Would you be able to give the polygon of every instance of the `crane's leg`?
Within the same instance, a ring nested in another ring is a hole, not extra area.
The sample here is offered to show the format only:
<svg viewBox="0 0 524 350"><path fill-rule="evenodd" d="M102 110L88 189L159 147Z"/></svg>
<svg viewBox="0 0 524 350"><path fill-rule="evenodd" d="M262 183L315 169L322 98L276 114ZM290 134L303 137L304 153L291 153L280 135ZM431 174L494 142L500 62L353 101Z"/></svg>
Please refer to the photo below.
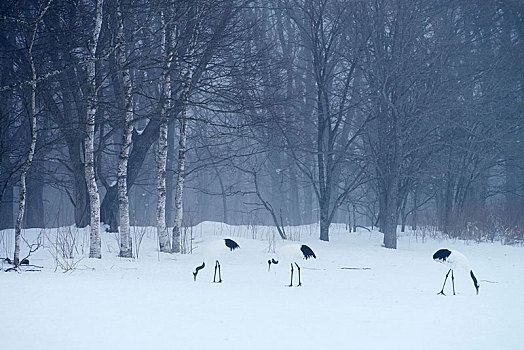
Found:
<svg viewBox="0 0 524 350"><path fill-rule="evenodd" d="M451 271L452 281L453 291L453 295L455 295L454 279L454 277L453 270Z"/></svg>
<svg viewBox="0 0 524 350"><path fill-rule="evenodd" d="M220 278L220 265L218 260L217 259L215 265L214 276L213 283L216 283L216 277L217 267L219 271L219 280ZM218 281L221 282L221 280Z"/></svg>
<svg viewBox="0 0 524 350"><path fill-rule="evenodd" d="M297 287L303 285L301 284L300 273L300 268L298 264L296 262L295 264L298 270L298 278L299 282L297 286Z"/></svg>
<svg viewBox="0 0 524 350"><path fill-rule="evenodd" d="M221 267L219 262L218 261L217 259L218 269L219 275L219 279L218 283L221 283L222 282L221 275Z"/></svg>
<svg viewBox="0 0 524 350"><path fill-rule="evenodd" d="M449 274L452 270L451 268L447 273L445 277L445 280L443 286L441 290L438 294L441 295L445 295L444 290L445 285Z"/></svg>
<svg viewBox="0 0 524 350"><path fill-rule="evenodd" d="M293 275L293 263L291 263L291 279L289 287L292 287Z"/></svg>

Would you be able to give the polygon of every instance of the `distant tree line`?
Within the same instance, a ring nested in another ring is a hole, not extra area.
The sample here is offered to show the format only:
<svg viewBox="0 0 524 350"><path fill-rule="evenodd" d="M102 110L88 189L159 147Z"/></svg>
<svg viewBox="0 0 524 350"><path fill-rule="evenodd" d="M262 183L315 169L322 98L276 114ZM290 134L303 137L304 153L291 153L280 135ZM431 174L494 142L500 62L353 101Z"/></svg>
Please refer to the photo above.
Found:
<svg viewBox="0 0 524 350"><path fill-rule="evenodd" d="M397 248L397 227L431 225L450 235L484 240L503 237L508 243L524 240L524 64L524 2L520 0L495 1L365 0L78 0L19 0L0 3L0 228L26 228L73 224L91 229L90 257L100 258L100 229L120 232L120 256L132 256L129 225L156 225L161 252L180 252L182 228L208 219L234 224L272 224L286 238L285 226L320 222L319 239L329 241L329 226L335 221L377 227L384 233L384 247Z"/></svg>

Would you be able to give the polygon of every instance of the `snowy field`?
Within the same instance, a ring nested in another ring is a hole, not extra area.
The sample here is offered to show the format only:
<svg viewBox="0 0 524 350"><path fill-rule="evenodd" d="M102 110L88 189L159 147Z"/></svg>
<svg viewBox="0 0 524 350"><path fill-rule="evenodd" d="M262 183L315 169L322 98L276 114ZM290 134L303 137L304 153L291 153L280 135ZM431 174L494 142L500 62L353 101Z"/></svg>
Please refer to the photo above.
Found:
<svg viewBox="0 0 524 350"><path fill-rule="evenodd" d="M103 238L103 260L86 259L87 230L68 229L77 240L73 271L63 273L57 266L57 229L42 232L44 246L30 257L31 264L44 266L41 272L0 272L0 307L2 318L0 329L0 349L127 349L381 349L524 349L524 247L503 246L499 243L477 243L451 240L423 239L412 232L401 235L397 251L381 248L382 234L363 230L349 234L343 226L332 226L330 243L318 241L317 226L295 228L290 234L313 249L319 259L302 263L302 287L289 287L289 264L279 264L268 270L267 259L275 255L270 252L273 245L282 245L271 228L230 226L213 223L204 223L193 228L194 253L185 255L159 254L156 248L156 232L148 227L142 242L137 260L117 258L118 248L116 237L107 233ZM432 261L432 254L439 248L457 249L468 257L480 284L480 292L477 296L468 274L457 270L455 275L456 296L452 295L450 283L446 287L447 296L436 295L442 286L447 267ZM207 263L194 283L192 272L202 261L202 247L209 241L228 236L240 244L240 249L221 259L223 284L213 283L213 261ZM0 257L9 250L12 231L0 231ZM38 231L30 230L24 233L30 243ZM64 236L68 228L63 228L59 235Z"/></svg>

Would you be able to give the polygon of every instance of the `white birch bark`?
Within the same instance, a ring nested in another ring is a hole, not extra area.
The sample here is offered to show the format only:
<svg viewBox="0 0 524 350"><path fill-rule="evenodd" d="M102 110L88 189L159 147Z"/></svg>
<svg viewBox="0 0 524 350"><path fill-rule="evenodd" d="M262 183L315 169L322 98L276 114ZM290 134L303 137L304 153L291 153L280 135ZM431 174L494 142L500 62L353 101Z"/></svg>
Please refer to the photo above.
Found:
<svg viewBox="0 0 524 350"><path fill-rule="evenodd" d="M182 106L180 121L181 125L180 127L179 146L177 169L177 176L175 194L175 212L174 225L172 233L172 252L177 253L181 252L181 244L180 240L181 234L181 229L183 217L183 195L185 175L185 164L187 141L187 129L188 125L187 114L187 107L190 89L194 73L193 64L192 64L194 57L196 43L198 39L198 23L196 26L190 42L190 47L188 55L187 71L185 77L181 96Z"/></svg>
<svg viewBox="0 0 524 350"><path fill-rule="evenodd" d="M28 51L29 53L29 59L31 67L33 83L31 85L31 141L30 146L26 160L21 172L20 179L20 195L19 208L15 228L15 244L14 257L13 261L16 267L20 262L21 229L25 211L26 191L26 175L32 163L35 151L38 130L37 129L36 95L36 72L32 54L32 50L34 39L34 35Z"/></svg>
<svg viewBox="0 0 524 350"><path fill-rule="evenodd" d="M162 19L164 28L162 38L162 47L165 62L162 74L161 118L158 146L157 181L157 209L156 213L157 225L157 231L159 242L159 248L161 252L170 252L171 250L166 222L166 176L168 148L168 115L171 105L172 89L170 69L173 57L171 40L174 36L165 20L165 14L162 12Z"/></svg>
<svg viewBox="0 0 524 350"><path fill-rule="evenodd" d="M117 2L117 19L118 23L117 46L116 52L118 65L122 72L122 80L124 89L125 109L125 117L124 132L119 157L117 174L118 188L118 195L120 222L120 257L132 258L132 240L130 232L129 215L129 204L127 178L127 172L130 149L132 143L133 121L133 97L131 77L129 69L125 67L125 53L124 26L122 14L121 1Z"/></svg>
<svg viewBox="0 0 524 350"><path fill-rule="evenodd" d="M38 133L37 124L36 95L37 83L37 77L33 54L32 50L36 39L38 25L41 20L49 8L53 0L49 0L38 16L35 22L34 27L28 48L28 56L32 75L31 90L31 141L30 146L26 160L21 172L20 179L20 193L19 208L15 228L15 245L13 261L16 267L20 264L21 232L22 224L25 212L26 193L27 189L26 184L26 175L32 163L35 151Z"/></svg>
<svg viewBox="0 0 524 350"><path fill-rule="evenodd" d="M187 108L184 101L184 105L181 114L181 124L179 142L179 146L177 170L177 175L175 195L175 213L172 242L173 242L172 249L172 253L179 253L181 250L180 238L181 234L181 228L183 216L183 194L185 174L185 161L187 137ZM187 88L184 86L184 93L186 93Z"/></svg>
<svg viewBox="0 0 524 350"><path fill-rule="evenodd" d="M97 107L96 85L95 78L96 74L95 65L95 57L102 24L102 20L103 0L96 0L96 14L95 25L89 47L89 51L90 59L86 65L87 75L87 106L85 148L85 174L89 196L90 212L90 250L89 257L101 259L100 217L100 203L98 187L96 181L95 175L94 158L95 119Z"/></svg>

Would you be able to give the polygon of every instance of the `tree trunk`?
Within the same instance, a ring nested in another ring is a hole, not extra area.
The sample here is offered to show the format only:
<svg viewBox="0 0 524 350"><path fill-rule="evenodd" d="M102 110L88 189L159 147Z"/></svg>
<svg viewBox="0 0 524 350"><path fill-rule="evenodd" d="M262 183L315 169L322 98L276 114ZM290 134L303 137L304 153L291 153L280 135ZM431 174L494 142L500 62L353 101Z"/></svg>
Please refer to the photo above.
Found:
<svg viewBox="0 0 524 350"><path fill-rule="evenodd" d="M353 232L357 232L357 228L356 213L356 207L353 203L352 207L353 213Z"/></svg>
<svg viewBox="0 0 524 350"><path fill-rule="evenodd" d="M318 91L318 98L317 102L318 106L317 117L318 126L317 135L317 159L319 191L318 195L318 199L320 214L320 240L325 241L329 241L329 211L331 186L329 173L330 169L327 165L329 156L326 156L325 144L326 142L325 137L326 131L330 126L327 125L327 113L322 92L319 86Z"/></svg>
<svg viewBox="0 0 524 350"><path fill-rule="evenodd" d="M413 203L412 222L412 229L414 232L417 228L417 222L418 202L418 191L416 186L415 189L413 191Z"/></svg>
<svg viewBox="0 0 524 350"><path fill-rule="evenodd" d="M175 119L172 117L168 122L167 145L168 145L167 154L166 181L166 226L174 226L174 184L174 170L176 149L175 146L175 137L176 139L175 130Z"/></svg>
<svg viewBox="0 0 524 350"><path fill-rule="evenodd" d="M352 230L352 220L351 218L352 216L350 208L350 204L348 202L348 210L346 223L346 228L351 234Z"/></svg>
<svg viewBox="0 0 524 350"><path fill-rule="evenodd" d="M124 132L119 156L117 176L120 220L120 257L130 258L133 256L132 249L132 240L130 232L129 215L129 204L127 180L127 172L130 149L132 143L133 121L133 94L131 78L129 69L125 68L125 52L124 29L122 14L121 1L117 2L117 13L118 29L117 40L119 44L116 51L119 68L122 70L122 80L124 89L125 111L125 117Z"/></svg>
<svg viewBox="0 0 524 350"><path fill-rule="evenodd" d="M167 141L168 127L167 118L161 117L162 119L160 127L160 133L158 149L157 178L157 201L156 220L157 232L159 243L159 248L161 252L170 252L171 250L166 222L166 177L167 155Z"/></svg>
<svg viewBox="0 0 524 350"><path fill-rule="evenodd" d="M15 227L15 244L14 257L13 261L16 267L20 262L21 234L22 222L24 217L26 197L26 175L32 163L36 145L37 137L37 125L36 102L36 83L31 85L32 94L31 99L31 142L28 154L20 176L20 197L18 214ZM34 70L34 64L31 62L33 70L33 81L36 81L36 74ZM30 58L32 62L32 56Z"/></svg>
<svg viewBox="0 0 524 350"><path fill-rule="evenodd" d="M44 187L43 183L39 179L35 178L37 174L32 174L29 171L29 177L30 181L27 185L26 208L26 214L24 218L25 228L44 228L45 226L44 197L44 192L43 194Z"/></svg>
<svg viewBox="0 0 524 350"><path fill-rule="evenodd" d="M164 53L165 65L163 69L162 77L161 113L161 117L158 145L157 182L157 198L156 221L157 231L160 251L166 253L171 251L169 236L166 223L166 199L167 195L166 184L166 177L168 150L168 134L169 129L168 120L168 115L171 105L170 103L172 95L171 76L170 68L173 55L171 51L171 39L172 35L170 26L166 27L165 14L162 13L163 26L164 28L162 38L162 48Z"/></svg>
<svg viewBox="0 0 524 350"><path fill-rule="evenodd" d="M102 20L103 0L97 0L96 5L96 15L95 24L91 40L89 44L89 50L90 60L87 64L87 85L88 89L87 96L87 115L86 120L87 124L85 142L85 173L87 186L89 195L90 213L90 258L101 258L100 218L100 203L98 187L96 182L95 173L94 154L95 150L94 146L95 132L95 117L97 109L97 101L96 74L95 63L97 46L102 24Z"/></svg>
<svg viewBox="0 0 524 350"><path fill-rule="evenodd" d="M388 197L386 201L386 207L384 213L384 245L386 248L395 249L397 248L397 202L398 182L395 176L390 180L389 186Z"/></svg>
<svg viewBox="0 0 524 350"><path fill-rule="evenodd" d="M101 221L110 226L108 228L108 232L118 232L119 221L119 217L118 213L119 209L118 204L118 188L117 183L116 185L109 187L106 192L102 203L100 209ZM129 178L130 178L128 171L128 191L130 190L131 186ZM129 169L129 162L128 167Z"/></svg>
<svg viewBox="0 0 524 350"><path fill-rule="evenodd" d="M406 220L406 207L408 199L408 198L407 194L402 202L400 217L401 219L401 232L405 232Z"/></svg>
<svg viewBox="0 0 524 350"><path fill-rule="evenodd" d="M329 241L329 222L325 219L322 218L324 217L323 212L325 210L321 210L320 227L320 240L325 241Z"/></svg>
<svg viewBox="0 0 524 350"><path fill-rule="evenodd" d="M196 4L190 12L196 11L191 19L195 21L195 25L189 39L185 76L183 76L182 92L180 96L181 107L179 143L177 169L177 176L175 194L175 212L174 225L172 233L172 253L178 253L181 251L181 243L180 241L183 216L183 199L185 175L185 164L187 141L188 123L187 114L189 95L195 72L195 67L193 67L193 61L199 34L199 27L198 19L200 14Z"/></svg>
<svg viewBox="0 0 524 350"><path fill-rule="evenodd" d="M13 207L14 198L13 191L13 187L10 183L6 183L4 191L0 205L0 230L10 228L14 228Z"/></svg>
<svg viewBox="0 0 524 350"><path fill-rule="evenodd" d="M184 106L181 117L181 123L179 143L178 161L177 168L177 177L175 195L175 215L172 239L172 253L179 253L181 249L180 244L181 229L183 216L183 195L185 172L185 163L188 121L186 117L186 108Z"/></svg>
<svg viewBox="0 0 524 350"><path fill-rule="evenodd" d="M50 2L39 15L35 22L34 28L28 48L28 56L32 74L31 95L31 118L30 122L31 132L31 141L30 146L25 163L22 169L20 177L20 197L18 214L15 226L15 242L14 257L13 261L16 267L20 262L20 251L22 222L24 217L26 196L26 175L32 163L35 151L38 133L37 124L36 97L36 91L37 87L36 83L37 77L32 50L35 42L37 31L37 27L39 22L49 7Z"/></svg>
<svg viewBox="0 0 524 350"><path fill-rule="evenodd" d="M73 196L74 194L74 215L76 227L83 228L87 226L90 220L90 214L88 196L87 186L86 179L84 175L84 164L79 162L72 167L75 171L73 175L74 181Z"/></svg>
<svg viewBox="0 0 524 350"><path fill-rule="evenodd" d="M379 178L378 190L379 200L378 199L379 204L379 208L377 221L377 225L380 232L384 233L386 229L386 214L385 216L387 205L387 201L388 195L386 191L386 185L384 184L384 180Z"/></svg>

